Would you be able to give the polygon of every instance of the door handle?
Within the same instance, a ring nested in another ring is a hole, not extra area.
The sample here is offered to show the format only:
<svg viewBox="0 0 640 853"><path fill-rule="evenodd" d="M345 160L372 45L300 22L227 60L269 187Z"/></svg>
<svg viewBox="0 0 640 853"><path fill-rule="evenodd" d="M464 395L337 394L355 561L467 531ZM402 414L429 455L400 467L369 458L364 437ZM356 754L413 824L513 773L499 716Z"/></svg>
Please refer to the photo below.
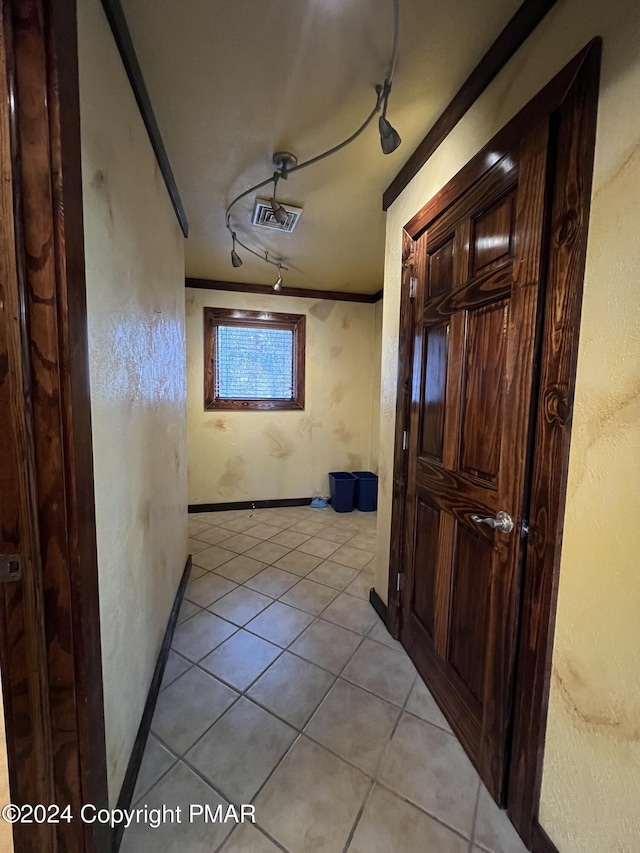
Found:
<svg viewBox="0 0 640 853"><path fill-rule="evenodd" d="M471 515L471 521L480 524L486 524L491 527L505 533L510 533L514 527L514 523L511 517L504 511L499 511L496 516L496 518L482 518L477 515Z"/></svg>

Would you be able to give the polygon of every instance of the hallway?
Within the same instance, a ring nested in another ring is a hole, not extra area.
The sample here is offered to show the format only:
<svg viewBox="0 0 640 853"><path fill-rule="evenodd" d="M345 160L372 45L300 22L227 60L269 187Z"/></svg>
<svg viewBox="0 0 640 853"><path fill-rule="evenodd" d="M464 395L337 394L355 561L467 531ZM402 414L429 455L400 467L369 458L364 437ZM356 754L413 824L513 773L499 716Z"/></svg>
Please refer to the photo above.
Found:
<svg viewBox="0 0 640 853"><path fill-rule="evenodd" d="M508 821L493 803L402 647L389 636L369 602L375 547L375 515L295 508L221 512L189 516L190 549L194 562L134 796L134 807L182 806L184 816L190 804L255 804L256 826L183 821L154 828L134 823L125 833L121 853L214 853L276 853L341 853L522 853L526 850Z"/></svg>

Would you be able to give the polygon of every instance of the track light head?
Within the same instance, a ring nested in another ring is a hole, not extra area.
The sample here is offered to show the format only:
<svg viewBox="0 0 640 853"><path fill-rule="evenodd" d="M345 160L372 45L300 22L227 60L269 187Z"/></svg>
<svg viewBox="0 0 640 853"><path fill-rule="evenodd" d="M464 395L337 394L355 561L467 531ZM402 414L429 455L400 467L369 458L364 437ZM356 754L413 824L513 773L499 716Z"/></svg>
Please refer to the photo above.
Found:
<svg viewBox="0 0 640 853"><path fill-rule="evenodd" d="M278 293L281 289L283 281L282 279L281 268L280 264L278 264L278 276L277 280L273 286L273 290Z"/></svg>
<svg viewBox="0 0 640 853"><path fill-rule="evenodd" d="M288 215L287 210L274 198L271 199L271 206L275 220L279 225L283 225L286 223Z"/></svg>
<svg viewBox="0 0 640 853"><path fill-rule="evenodd" d="M232 241L231 260L233 268L238 268L242 266L243 262L241 258L238 254L235 248L236 244L236 235L234 231L232 234Z"/></svg>
<svg viewBox="0 0 640 853"><path fill-rule="evenodd" d="M386 155L391 153L397 149L401 143L401 138L398 133L393 127L384 115L379 118L379 128L381 147L384 155Z"/></svg>

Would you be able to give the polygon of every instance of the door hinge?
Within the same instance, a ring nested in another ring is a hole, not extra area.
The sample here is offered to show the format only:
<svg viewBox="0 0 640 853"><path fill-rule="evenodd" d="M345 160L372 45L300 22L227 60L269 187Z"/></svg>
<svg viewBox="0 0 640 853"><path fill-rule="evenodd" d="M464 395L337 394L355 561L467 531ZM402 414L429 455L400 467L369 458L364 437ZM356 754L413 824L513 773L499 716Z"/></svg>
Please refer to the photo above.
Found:
<svg viewBox="0 0 640 853"><path fill-rule="evenodd" d="M404 577L403 573L398 573L397 578L397 591L399 592L402 590L404 581Z"/></svg>
<svg viewBox="0 0 640 853"><path fill-rule="evenodd" d="M529 533L529 525L527 519L522 519L521 524L520 536L523 539L527 537Z"/></svg>
<svg viewBox="0 0 640 853"><path fill-rule="evenodd" d="M19 581L21 578L21 559L19 555L11 554L2 554L0 557L0 582L10 582Z"/></svg>
<svg viewBox="0 0 640 853"><path fill-rule="evenodd" d="M403 433L402 446L402 450L406 452L408 445L408 435L407 430L404 430Z"/></svg>
<svg viewBox="0 0 640 853"><path fill-rule="evenodd" d="M409 298L413 300L416 296L417 286L417 279L411 276L409 284Z"/></svg>

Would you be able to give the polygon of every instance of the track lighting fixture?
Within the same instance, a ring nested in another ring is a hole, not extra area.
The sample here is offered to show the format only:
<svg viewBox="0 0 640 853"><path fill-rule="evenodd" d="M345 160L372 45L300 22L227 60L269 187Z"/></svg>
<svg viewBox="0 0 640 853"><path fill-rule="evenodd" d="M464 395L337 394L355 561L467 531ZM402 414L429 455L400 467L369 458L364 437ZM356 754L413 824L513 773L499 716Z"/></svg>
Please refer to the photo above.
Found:
<svg viewBox="0 0 640 853"><path fill-rule="evenodd" d="M236 250L236 245L237 237L235 232L232 232L232 241L231 260L233 268L238 268L242 266L243 262Z"/></svg>
<svg viewBox="0 0 640 853"><path fill-rule="evenodd" d="M397 62L399 27L399 0L392 0L393 10L393 47L389 71L383 83L375 86L376 96L375 105L363 123L348 137L339 143L323 152L299 164L296 157L288 152L277 152L273 157L274 174L236 196L227 207L225 219L227 228L232 238L231 262L234 267L242 266L242 260L235 250L236 242L244 249L267 263L278 266L278 278L273 288L277 293L282 287L282 263L270 258L268 252L261 253L248 246L238 238L231 224L231 213L234 206L242 199L273 182L274 188L270 203L274 218L279 225L287 223L288 211L276 198L277 185L280 178L287 180L288 175L326 159L344 148L355 140L368 126L377 114L382 110L378 123L381 147L384 155L389 154L396 150L401 143L401 138L386 116L389 96Z"/></svg>

